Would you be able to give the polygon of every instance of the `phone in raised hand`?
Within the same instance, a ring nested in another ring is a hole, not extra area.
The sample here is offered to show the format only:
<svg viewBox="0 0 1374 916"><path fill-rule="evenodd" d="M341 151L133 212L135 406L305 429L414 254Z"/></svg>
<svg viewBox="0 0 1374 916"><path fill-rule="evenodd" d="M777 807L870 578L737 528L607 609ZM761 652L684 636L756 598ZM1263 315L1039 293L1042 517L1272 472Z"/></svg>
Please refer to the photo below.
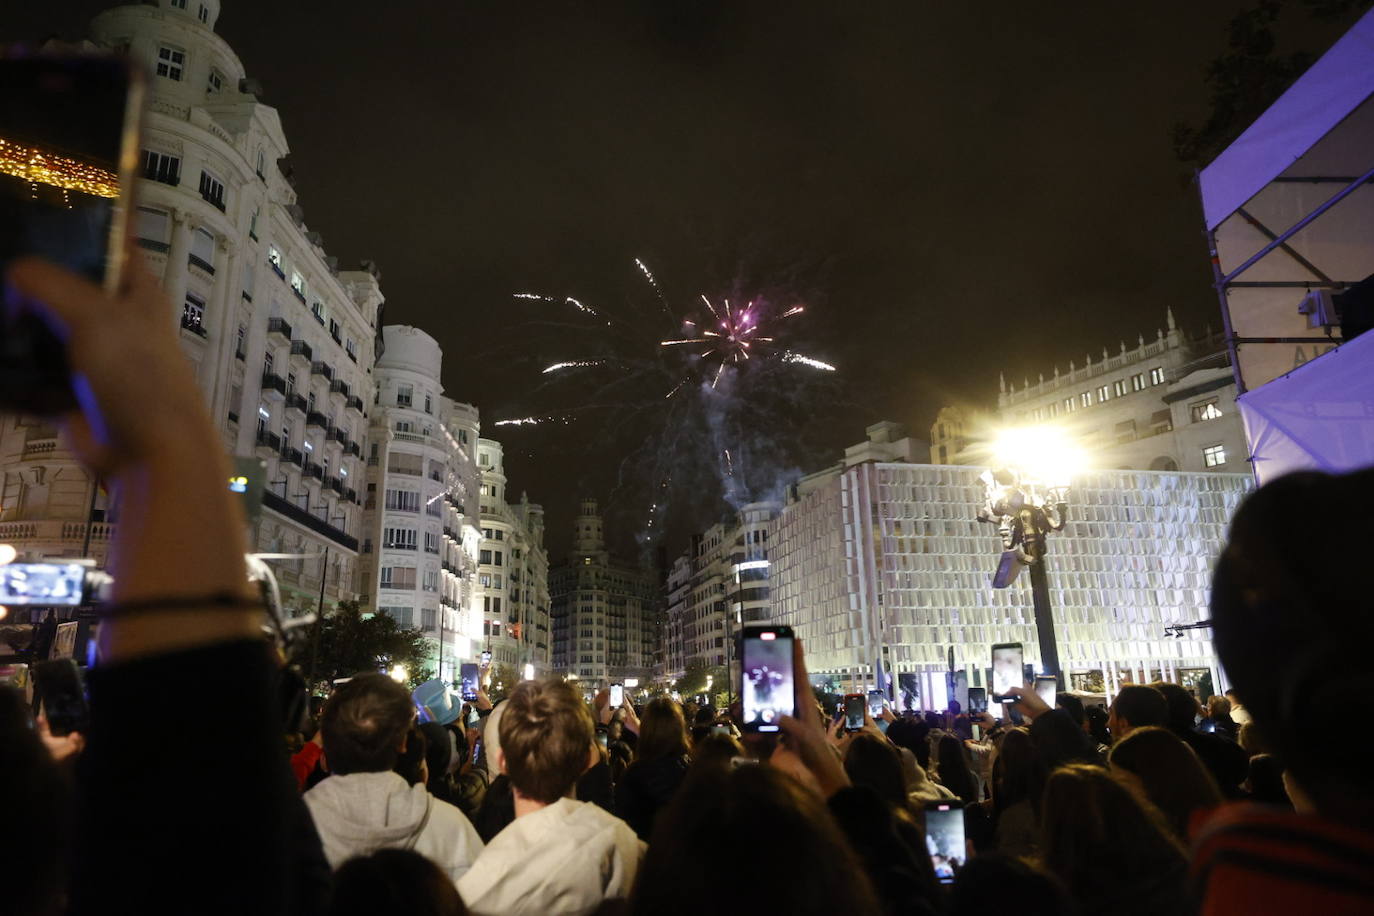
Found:
<svg viewBox="0 0 1374 916"><path fill-rule="evenodd" d="M965 863L966 853L965 827L963 803L955 798L927 802L924 807L926 843L936 877L941 884L952 884Z"/></svg>
<svg viewBox="0 0 1374 916"><path fill-rule="evenodd" d="M624 688L622 684L612 684L609 689L609 706L614 709L620 708L624 702Z"/></svg>
<svg viewBox="0 0 1374 916"><path fill-rule="evenodd" d="M794 636L791 627L766 625L750 625L743 628L740 639L741 652L740 695L742 702L742 731L773 734L780 730L779 722L783 716L795 716L795 675L793 663Z"/></svg>

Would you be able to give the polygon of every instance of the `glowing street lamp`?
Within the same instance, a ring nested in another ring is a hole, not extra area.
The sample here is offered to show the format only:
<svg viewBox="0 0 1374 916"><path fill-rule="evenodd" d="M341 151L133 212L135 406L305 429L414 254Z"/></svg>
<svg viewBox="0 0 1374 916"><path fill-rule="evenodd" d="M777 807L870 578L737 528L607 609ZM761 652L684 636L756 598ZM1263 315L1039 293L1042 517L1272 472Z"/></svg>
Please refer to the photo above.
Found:
<svg viewBox="0 0 1374 916"><path fill-rule="evenodd" d="M395 681L402 684L406 683L409 675L406 666L398 664L390 668L389 676Z"/></svg>
<svg viewBox="0 0 1374 916"><path fill-rule="evenodd" d="M1069 482L1085 465L1083 453L1069 442L1062 431L1052 427L1027 427L1004 430L993 443L993 468L979 476L985 487L986 503L978 512L978 520L997 525L1004 547L1002 558L992 583L995 588L1007 588L1017 577L1022 567L1029 567L1042 669L1062 681L1047 578L1046 558L1049 532L1062 530L1067 519Z"/></svg>

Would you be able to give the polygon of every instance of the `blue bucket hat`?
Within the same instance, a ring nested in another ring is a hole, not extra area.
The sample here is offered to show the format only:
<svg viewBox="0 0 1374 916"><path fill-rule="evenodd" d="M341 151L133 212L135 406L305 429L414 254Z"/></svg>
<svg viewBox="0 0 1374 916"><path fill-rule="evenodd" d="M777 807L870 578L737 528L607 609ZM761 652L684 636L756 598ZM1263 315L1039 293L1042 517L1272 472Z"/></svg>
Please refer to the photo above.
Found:
<svg viewBox="0 0 1374 916"><path fill-rule="evenodd" d="M461 710L453 702L453 694L449 687L437 678L425 682L415 689L412 696L415 703L425 714L429 720L443 726L458 720Z"/></svg>

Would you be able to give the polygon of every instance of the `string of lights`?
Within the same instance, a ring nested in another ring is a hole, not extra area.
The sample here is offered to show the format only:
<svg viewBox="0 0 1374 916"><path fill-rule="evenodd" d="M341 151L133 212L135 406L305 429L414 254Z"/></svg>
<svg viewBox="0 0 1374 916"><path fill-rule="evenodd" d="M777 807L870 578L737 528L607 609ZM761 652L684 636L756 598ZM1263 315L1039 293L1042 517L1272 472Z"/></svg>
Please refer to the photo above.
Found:
<svg viewBox="0 0 1374 916"><path fill-rule="evenodd" d="M106 169L53 153L46 153L38 149L0 138L0 173L36 184L42 184L68 191L77 191L99 197L114 198L119 194L118 179L116 174Z"/></svg>

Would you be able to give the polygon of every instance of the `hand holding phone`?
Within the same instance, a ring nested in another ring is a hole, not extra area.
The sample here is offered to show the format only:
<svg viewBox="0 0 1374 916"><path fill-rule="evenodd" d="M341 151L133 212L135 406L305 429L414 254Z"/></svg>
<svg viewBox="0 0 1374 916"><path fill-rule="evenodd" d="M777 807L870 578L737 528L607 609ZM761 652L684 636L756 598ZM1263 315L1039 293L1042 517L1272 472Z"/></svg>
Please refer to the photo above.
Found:
<svg viewBox="0 0 1374 916"><path fill-rule="evenodd" d="M612 684L610 687L609 700L609 706L613 709L619 709L624 703L624 689L622 684Z"/></svg>
<svg viewBox="0 0 1374 916"><path fill-rule="evenodd" d="M960 800L943 799L929 802L924 805L926 845L937 880L942 884L952 884L964 864L967 852L966 845L963 804Z"/></svg>
<svg viewBox="0 0 1374 916"><path fill-rule="evenodd" d="M1024 672L1023 647L1021 643L1007 643L992 646L992 679L990 699L1001 703L1009 696L1012 687L1024 686Z"/></svg>
<svg viewBox="0 0 1374 916"><path fill-rule="evenodd" d="M785 716L796 716L797 688L793 662L794 632L790 627L749 625L741 633L741 672L740 695L742 699L743 732L775 733L780 730L780 720Z"/></svg>

